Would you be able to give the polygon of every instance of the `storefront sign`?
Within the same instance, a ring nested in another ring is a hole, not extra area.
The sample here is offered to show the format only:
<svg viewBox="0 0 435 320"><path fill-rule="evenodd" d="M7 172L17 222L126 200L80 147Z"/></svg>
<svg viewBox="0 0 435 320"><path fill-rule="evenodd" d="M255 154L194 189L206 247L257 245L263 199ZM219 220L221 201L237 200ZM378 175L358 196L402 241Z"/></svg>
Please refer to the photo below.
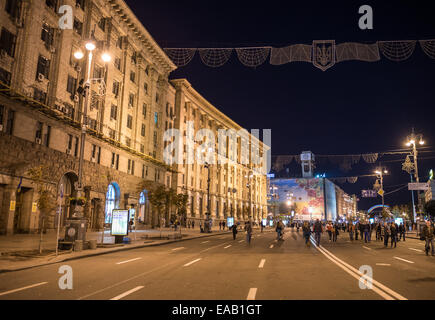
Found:
<svg viewBox="0 0 435 320"><path fill-rule="evenodd" d="M112 213L112 218L111 235L115 235L124 236L128 234L128 232L129 210L113 210Z"/></svg>

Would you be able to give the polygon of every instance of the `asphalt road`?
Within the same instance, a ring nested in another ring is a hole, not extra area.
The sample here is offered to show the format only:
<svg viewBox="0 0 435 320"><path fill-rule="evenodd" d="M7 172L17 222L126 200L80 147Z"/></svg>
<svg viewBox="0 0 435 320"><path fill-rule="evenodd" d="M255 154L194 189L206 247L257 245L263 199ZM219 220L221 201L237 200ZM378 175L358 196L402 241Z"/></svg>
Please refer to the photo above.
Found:
<svg viewBox="0 0 435 320"><path fill-rule="evenodd" d="M340 234L338 242L334 243L327 242L327 235L323 234L320 248L306 247L301 233L287 228L283 241L276 241L274 232L259 233L256 229L250 245L246 243L245 234L240 231L235 242L230 234L199 239L102 255L19 271L0 274L0 300L50 299L111 300L247 300L342 299L346 300L423 299L435 299L435 257L425 255L423 242L412 239L398 243L397 249L384 248L383 243L374 241L367 244L360 241L349 242L347 233ZM64 275L59 273L59 268L66 264L72 268L72 289L60 289L58 281ZM365 281L364 271L359 273L360 267L365 265L372 269L373 280ZM364 282L366 289L360 287Z"/></svg>

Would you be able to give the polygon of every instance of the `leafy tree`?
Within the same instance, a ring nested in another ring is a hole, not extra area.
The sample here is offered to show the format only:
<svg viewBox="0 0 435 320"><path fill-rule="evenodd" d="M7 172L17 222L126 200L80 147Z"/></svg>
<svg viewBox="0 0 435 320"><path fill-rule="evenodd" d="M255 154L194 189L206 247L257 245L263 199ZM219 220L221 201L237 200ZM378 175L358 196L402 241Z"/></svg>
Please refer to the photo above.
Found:
<svg viewBox="0 0 435 320"><path fill-rule="evenodd" d="M56 197L53 191L48 183L45 182L50 180L49 179L48 167L40 165L42 166L35 167L28 170L28 173L32 182L32 184L36 184L36 189L38 196L37 205L40 212L39 218L40 236L39 249L39 253L42 253L42 244L43 234L46 222L47 219L53 216L54 209L56 208Z"/></svg>
<svg viewBox="0 0 435 320"><path fill-rule="evenodd" d="M177 194L175 200L175 205L177 209L177 214L179 218L180 223L181 223L185 224L187 213L188 195L186 194Z"/></svg>

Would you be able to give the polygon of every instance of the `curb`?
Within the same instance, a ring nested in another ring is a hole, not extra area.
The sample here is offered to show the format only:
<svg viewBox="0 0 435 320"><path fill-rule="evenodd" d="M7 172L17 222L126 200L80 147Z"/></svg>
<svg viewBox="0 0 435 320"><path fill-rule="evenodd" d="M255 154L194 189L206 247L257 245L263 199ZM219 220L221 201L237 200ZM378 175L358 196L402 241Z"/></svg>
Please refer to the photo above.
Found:
<svg viewBox="0 0 435 320"><path fill-rule="evenodd" d="M140 248L156 246L160 246L173 243L191 240L195 239L202 238L210 237L225 234L231 234L231 230L226 232L222 232L196 236L189 238L174 240L169 240L160 243L156 243L142 244L130 247L121 247L106 251L91 253L85 255L73 257L66 257L60 260L49 262L41 263L29 266L21 267L18 268L0 269L0 274L9 272L20 271L37 267L55 264L57 263L85 258L112 253L115 252L131 250Z"/></svg>

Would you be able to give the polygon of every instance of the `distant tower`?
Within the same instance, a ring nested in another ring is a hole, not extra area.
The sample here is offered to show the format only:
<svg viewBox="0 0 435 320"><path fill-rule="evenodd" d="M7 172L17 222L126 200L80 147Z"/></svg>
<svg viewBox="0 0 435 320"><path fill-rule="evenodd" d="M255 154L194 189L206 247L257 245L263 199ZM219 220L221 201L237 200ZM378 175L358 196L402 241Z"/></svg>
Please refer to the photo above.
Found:
<svg viewBox="0 0 435 320"><path fill-rule="evenodd" d="M310 151L303 151L301 155L302 174L303 178L313 178L314 176L314 172L315 166L314 164L315 158L314 154Z"/></svg>

